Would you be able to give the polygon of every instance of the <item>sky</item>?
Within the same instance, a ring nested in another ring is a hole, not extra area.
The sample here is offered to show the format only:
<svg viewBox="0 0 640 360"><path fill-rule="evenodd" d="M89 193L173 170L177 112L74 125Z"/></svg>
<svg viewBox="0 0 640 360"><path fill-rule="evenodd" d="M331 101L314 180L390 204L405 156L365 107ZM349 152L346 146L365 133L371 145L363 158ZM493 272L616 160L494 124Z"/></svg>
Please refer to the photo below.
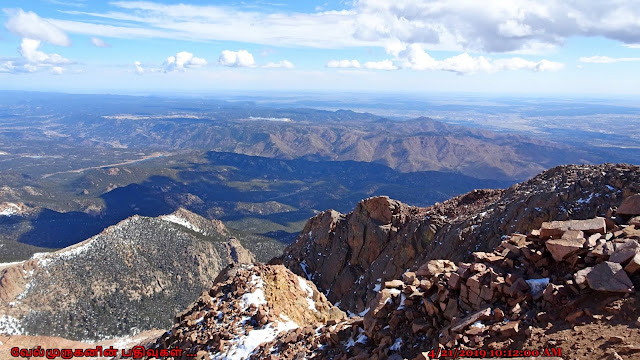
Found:
<svg viewBox="0 0 640 360"><path fill-rule="evenodd" d="M391 92L438 93L456 92L490 94L640 95L640 0L423 0L359 0L305 1L296 0L216 1L188 0L184 1L4 0L0 4L0 89L103 93L166 93L187 94L252 91Z"/></svg>

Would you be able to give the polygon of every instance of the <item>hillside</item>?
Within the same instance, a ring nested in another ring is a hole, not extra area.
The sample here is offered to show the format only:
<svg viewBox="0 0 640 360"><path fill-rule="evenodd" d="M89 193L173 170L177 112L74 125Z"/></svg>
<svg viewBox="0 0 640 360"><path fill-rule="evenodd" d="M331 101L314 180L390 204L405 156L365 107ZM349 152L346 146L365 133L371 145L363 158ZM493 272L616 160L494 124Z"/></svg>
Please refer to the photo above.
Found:
<svg viewBox="0 0 640 360"><path fill-rule="evenodd" d="M250 263L256 259L219 221L210 221L188 211L181 209L173 213L155 218L134 216L106 229L99 234L76 245L51 253L36 254L33 259L5 266L0 271L0 312L2 316L0 327L5 333L56 336L79 340L93 339L134 334L140 331L168 326L174 314L184 308L212 285L217 274L229 264Z"/></svg>

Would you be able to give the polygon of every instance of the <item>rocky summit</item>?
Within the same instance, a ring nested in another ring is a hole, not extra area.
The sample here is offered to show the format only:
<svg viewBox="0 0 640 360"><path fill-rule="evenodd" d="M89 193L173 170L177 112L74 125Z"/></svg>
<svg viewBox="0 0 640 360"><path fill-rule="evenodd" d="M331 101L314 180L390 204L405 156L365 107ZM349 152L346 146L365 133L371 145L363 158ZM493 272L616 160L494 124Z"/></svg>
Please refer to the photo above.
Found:
<svg viewBox="0 0 640 360"><path fill-rule="evenodd" d="M196 355L198 359L248 359L261 344L272 340L282 333L289 333L288 341L296 341L297 336L304 334L315 334L317 328L329 324L335 324L346 319L346 314L330 303L323 294L318 291L313 283L296 275L281 265L243 265L228 267L218 278L215 285L184 311L176 316L174 326L149 347L152 351L147 354L153 354L162 350L177 349L183 350L183 358L189 358L187 354Z"/></svg>
<svg viewBox="0 0 640 360"><path fill-rule="evenodd" d="M254 256L235 239L221 222L208 220L181 208L174 213L155 218L134 216L106 229L101 233L79 244L51 253L37 254L30 260L10 265L0 270L0 331L12 335L22 334L56 336L79 340L96 339L135 334L139 331L170 326L173 314L182 310L204 290L210 288L219 272L229 264L254 262Z"/></svg>
<svg viewBox="0 0 640 360"><path fill-rule="evenodd" d="M413 207L385 197L371 198L361 201L351 213L344 215L332 210L323 212L309 220L295 243L288 247L282 257L274 259L272 263L281 263L300 275L305 276L316 284L320 290L327 293L327 298L354 314L362 313L384 282L398 278L410 268L416 268L430 259L469 260L476 251L491 251L500 245L506 234L523 233L541 227L544 222L592 218L610 213L619 206L624 212L637 206L638 197L634 195L640 192L640 167L631 165L604 164L595 166L585 165L570 165L553 168L527 181L503 190L476 190L426 208ZM562 251L572 252L571 247L579 247L582 240L574 233L567 233L564 239L556 239L550 244L556 254ZM620 205L623 198L631 198L632 203Z"/></svg>
<svg viewBox="0 0 640 360"><path fill-rule="evenodd" d="M454 357L453 351L458 348L458 357L478 357L478 349L501 358L505 349L532 349L540 352L540 356L580 359L623 358L633 359L640 357L640 328L630 323L639 319L640 303L635 286L640 282L638 257L640 237L635 226L628 224L629 216L617 216L580 220L546 222L527 234L514 234L505 237L493 252L473 252L471 262L456 262L444 259L429 260L412 271L404 272L400 278L377 284L375 297L369 302L364 313L332 326L325 326L309 336L295 336L287 332L261 346L257 353L279 359L315 358L320 359L428 359L439 353L444 357ZM554 241L564 239L581 239L582 245L560 250Z"/></svg>

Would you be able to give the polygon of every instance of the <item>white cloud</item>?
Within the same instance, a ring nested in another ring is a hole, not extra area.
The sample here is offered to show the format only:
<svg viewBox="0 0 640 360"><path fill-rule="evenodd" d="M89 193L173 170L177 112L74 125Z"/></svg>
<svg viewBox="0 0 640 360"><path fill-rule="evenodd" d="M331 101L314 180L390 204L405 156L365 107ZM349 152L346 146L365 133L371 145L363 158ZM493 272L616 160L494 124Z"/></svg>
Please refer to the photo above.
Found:
<svg viewBox="0 0 640 360"><path fill-rule="evenodd" d="M281 68L292 69L295 67L294 64L287 60L281 60L283 61L275 62L270 62L262 66L264 68Z"/></svg>
<svg viewBox="0 0 640 360"><path fill-rule="evenodd" d="M62 67L56 66L51 68L51 73L55 75L61 75L63 74L64 70Z"/></svg>
<svg viewBox="0 0 640 360"><path fill-rule="evenodd" d="M390 60L385 60L376 62L369 61L371 62L364 62L363 67L367 69L380 70L394 70L398 68L393 64L394 63Z"/></svg>
<svg viewBox="0 0 640 360"><path fill-rule="evenodd" d="M609 64L613 63L624 62L631 62L640 61L640 57L629 57L617 58L613 58L606 56L592 56L590 57L583 57L579 58L579 61L585 63Z"/></svg>
<svg viewBox="0 0 640 360"><path fill-rule="evenodd" d="M33 12L26 12L21 9L14 10L5 8L4 12L9 15L9 19L5 24L6 28L13 33L22 37L41 41L45 41L55 45L66 46L71 45L71 41L65 33L50 22L43 19Z"/></svg>
<svg viewBox="0 0 640 360"><path fill-rule="evenodd" d="M256 66L254 58L252 54L246 50L232 51L228 50L224 50L221 54L218 61L220 65L232 67L254 67Z"/></svg>
<svg viewBox="0 0 640 360"><path fill-rule="evenodd" d="M197 68L208 65L205 59L196 57L191 53L183 51L167 58L163 65L164 72L179 71L184 71L188 68Z"/></svg>
<svg viewBox="0 0 640 360"><path fill-rule="evenodd" d="M624 44L625 47L635 49L640 49L640 43L636 43L632 44Z"/></svg>
<svg viewBox="0 0 640 360"><path fill-rule="evenodd" d="M73 63L72 61L57 54L48 54L39 50L42 41L33 39L23 38L18 51L22 58L11 59L0 63L0 72L21 73L31 73L46 69L51 69L52 73L61 74L63 69L60 65L68 65Z"/></svg>
<svg viewBox="0 0 640 360"><path fill-rule="evenodd" d="M140 61L135 61L134 64L136 74L141 75L143 75L145 72L145 70Z"/></svg>
<svg viewBox="0 0 640 360"><path fill-rule="evenodd" d="M400 42L407 44L417 43L432 49L465 50L488 52L526 52L562 45L566 38L573 36L600 36L628 43L638 43L640 38L640 7L638 1L618 1L604 2L592 0L574 1L540 0L487 0L483 1L469 0L436 0L426 1L404 0L357 0L354 10L357 14L355 37L362 40Z"/></svg>
<svg viewBox="0 0 640 360"><path fill-rule="evenodd" d="M19 50L20 53L27 62L31 64L40 66L49 65L71 64L73 62L57 54L47 54L39 50L38 49L42 41L33 39L23 38Z"/></svg>
<svg viewBox="0 0 640 360"><path fill-rule="evenodd" d="M473 57L467 53L463 53L443 60L437 60L432 57L418 45L414 44L409 46L403 51L399 53L397 62L400 68L418 70L437 70L454 72L459 74L486 73L493 73L506 70L528 70L537 72L548 71L557 71L563 68L564 64L547 60L535 61L531 61L517 57L492 60L483 56Z"/></svg>
<svg viewBox="0 0 640 360"><path fill-rule="evenodd" d="M333 60L329 61L326 65L326 67L331 68L361 68L361 63L357 60L351 60L346 59L342 60Z"/></svg>
<svg viewBox="0 0 640 360"><path fill-rule="evenodd" d="M82 16L82 20L47 19L49 23L65 31L100 37L141 38L165 38L196 41L234 41L274 46L298 46L322 48L335 48L369 46L387 47L396 44L418 44L429 50L474 51L489 53L512 52L526 53L543 52L563 44L566 39L573 36L599 36L631 44L640 44L640 7L637 0L617 0L606 2L592 0L574 1L542 0L432 0L428 1L406 0L353 0L353 7L340 11L322 11L318 9L315 13L263 12L240 10L225 6L178 4L170 5L149 1L115 1L109 4L116 7L119 11L97 12L66 11L65 14Z"/></svg>
<svg viewBox="0 0 640 360"><path fill-rule="evenodd" d="M375 62L366 62L362 65L358 60L333 60L328 62L326 66L330 68L361 68L377 70L392 70L399 69L445 71L454 72L460 74L487 73L493 73L506 70L528 70L536 72L549 71L557 71L564 67L563 63L553 62L548 60L532 61L517 57L493 60L482 56L474 57L465 52L461 54L441 60L437 60L432 57L419 45L413 44L398 52L394 60L386 60Z"/></svg>
<svg viewBox="0 0 640 360"><path fill-rule="evenodd" d="M91 41L94 46L102 48L107 48L111 46L110 44L99 38L95 37L91 37Z"/></svg>

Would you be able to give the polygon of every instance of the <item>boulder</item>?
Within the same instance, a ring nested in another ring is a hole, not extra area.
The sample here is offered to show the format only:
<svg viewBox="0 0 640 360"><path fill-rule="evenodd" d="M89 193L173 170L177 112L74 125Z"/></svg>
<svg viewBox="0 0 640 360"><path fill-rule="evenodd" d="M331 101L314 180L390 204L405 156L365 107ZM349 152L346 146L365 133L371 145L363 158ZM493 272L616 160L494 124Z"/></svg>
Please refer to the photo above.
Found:
<svg viewBox="0 0 640 360"><path fill-rule="evenodd" d="M548 240L545 245L551 254L554 259L559 262L565 259L574 254L584 247L586 241L584 237L580 238L574 237L564 237L560 239Z"/></svg>
<svg viewBox="0 0 640 360"><path fill-rule="evenodd" d="M634 291L633 284L619 263L609 262L607 261L592 267L586 276L586 280L590 288L597 291L619 292L626 293L630 293Z"/></svg>
<svg viewBox="0 0 640 360"><path fill-rule="evenodd" d="M619 215L623 215L634 216L640 215L640 194L634 194L624 199L622 203L618 209L616 213Z"/></svg>
<svg viewBox="0 0 640 360"><path fill-rule="evenodd" d="M589 234L598 233L604 234L606 228L605 219L601 217L585 220L552 221L550 222L543 222L540 231L540 238L559 237L569 230L579 230Z"/></svg>
<svg viewBox="0 0 640 360"><path fill-rule="evenodd" d="M416 273L419 276L433 276L441 274L447 272L452 272L457 270L457 266L451 261L447 260L431 260L419 267Z"/></svg>
<svg viewBox="0 0 640 360"><path fill-rule="evenodd" d="M629 239L622 243L616 243L614 252L610 255L609 261L618 263L623 264L630 260L636 254L640 252L640 244L637 240Z"/></svg>
<svg viewBox="0 0 640 360"><path fill-rule="evenodd" d="M502 336L507 337L512 337L516 335L520 332L520 321L511 321L499 327L499 332Z"/></svg>

